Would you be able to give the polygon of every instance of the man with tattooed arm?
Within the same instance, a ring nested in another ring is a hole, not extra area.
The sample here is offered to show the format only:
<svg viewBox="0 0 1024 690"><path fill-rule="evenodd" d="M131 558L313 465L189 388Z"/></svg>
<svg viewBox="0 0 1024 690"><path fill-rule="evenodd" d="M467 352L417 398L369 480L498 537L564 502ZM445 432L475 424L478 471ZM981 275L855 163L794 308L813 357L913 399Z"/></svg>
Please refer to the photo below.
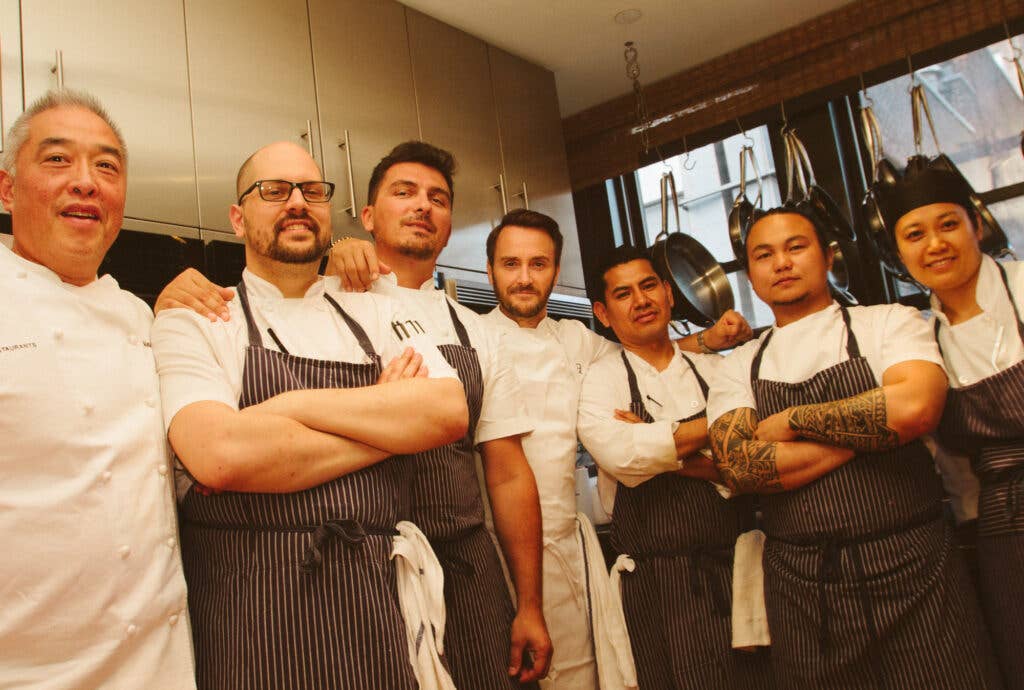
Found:
<svg viewBox="0 0 1024 690"><path fill-rule="evenodd" d="M760 494L763 528L767 535L764 558L767 617L772 639L772 664L780 687L1001 688L973 592L941 511L942 489L930 456L918 438L937 426L945 397L946 379L938 352L925 321L912 308L896 305L843 308L832 299L826 277L833 256L822 240L817 218L786 206L757 217L746 238L747 272L756 294L772 308L776 324L759 338L737 349L720 365L708 402L709 436L721 477L733 491Z"/></svg>

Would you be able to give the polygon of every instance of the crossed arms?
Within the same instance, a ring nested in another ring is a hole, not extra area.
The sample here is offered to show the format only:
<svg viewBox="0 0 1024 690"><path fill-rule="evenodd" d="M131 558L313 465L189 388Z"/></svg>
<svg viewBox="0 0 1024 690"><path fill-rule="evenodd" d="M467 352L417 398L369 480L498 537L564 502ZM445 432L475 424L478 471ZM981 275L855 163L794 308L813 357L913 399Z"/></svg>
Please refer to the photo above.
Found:
<svg viewBox="0 0 1024 690"><path fill-rule="evenodd" d="M882 386L832 402L791 407L760 421L754 408L737 408L722 415L710 426L709 435L716 463L723 481L734 491L744 493L770 493L798 488L837 468L852 458L856 452L877 452L897 447L933 430L938 424L945 399L946 377L939 365L919 360L910 360L891 366L883 374Z"/></svg>

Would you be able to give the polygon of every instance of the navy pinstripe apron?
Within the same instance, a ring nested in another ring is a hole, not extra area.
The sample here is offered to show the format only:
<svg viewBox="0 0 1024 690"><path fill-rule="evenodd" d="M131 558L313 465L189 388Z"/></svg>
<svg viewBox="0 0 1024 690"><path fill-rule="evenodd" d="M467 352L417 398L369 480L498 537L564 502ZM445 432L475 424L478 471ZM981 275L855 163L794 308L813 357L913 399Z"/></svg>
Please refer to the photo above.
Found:
<svg viewBox="0 0 1024 690"><path fill-rule="evenodd" d="M611 543L617 552L628 554L636 563L635 571L622 573L623 606L637 670L639 687L663 690L771 688L770 670L762 658L731 650L731 603L733 548L741 529L749 528L753 518L747 498L725 500L708 481L663 473L633 488L618 483L611 526ZM623 351L622 356L631 396L630 410L646 424L654 421L644 404L634 369ZM708 386L690 359L680 352L679 356L691 367L706 401ZM707 416L703 411L679 421L686 422Z"/></svg>
<svg viewBox="0 0 1024 690"><path fill-rule="evenodd" d="M183 559L188 587L199 687L210 690L415 688L417 684L408 658L406 634L397 596L395 571L390 559L392 536L408 492L403 488L412 474L408 457L395 457L313 488L289 494L225 493L207 496L191 490L180 505ZM381 371L380 359L362 328L328 295L324 295L355 335L371 363L363 364L310 359L266 349L252 315L244 281L237 288L249 335L239 408L246 408L288 390L361 387L376 384Z"/></svg>
<svg viewBox="0 0 1024 690"><path fill-rule="evenodd" d="M460 344L444 344L437 346L442 355L457 372L465 390L471 422L465 436L452 444L417 454L414 459L415 479L412 485L412 510L410 518L427 536L444 570L444 589L447 614L444 644L444 658L456 687L468 690L502 690L537 686L521 685L508 676L508 656L514 611L500 560L490 535L484 526L483 504L475 467L474 438L483 400L483 378L478 357L465 328L452 305L448 303L449 314Z"/></svg>
<svg viewBox="0 0 1024 690"><path fill-rule="evenodd" d="M949 390L940 430L940 437L944 445L971 456L973 469L980 481L978 529L978 555L980 596L992 639L1007 687L1016 690L1024 690L1024 360L1004 370L971 385ZM1024 343L1024 328L1015 299L1008 285L1005 269L997 263L1003 283L1016 315L1018 335ZM937 340L940 324L936 319L935 327Z"/></svg>
<svg viewBox="0 0 1024 690"><path fill-rule="evenodd" d="M766 605L772 640L772 664L780 687L809 688L965 689L1001 687L978 607L965 569L952 545L951 529L941 518L942 489L930 454L919 440L889 451L859 454L844 465L799 489L760 497L766 542L764 560ZM808 380L794 384L758 378L761 360L772 333L762 343L751 366L751 380L760 419L797 405L832 402L879 387L866 359L862 356L845 307L841 313L846 327L848 360L823 370Z"/></svg>

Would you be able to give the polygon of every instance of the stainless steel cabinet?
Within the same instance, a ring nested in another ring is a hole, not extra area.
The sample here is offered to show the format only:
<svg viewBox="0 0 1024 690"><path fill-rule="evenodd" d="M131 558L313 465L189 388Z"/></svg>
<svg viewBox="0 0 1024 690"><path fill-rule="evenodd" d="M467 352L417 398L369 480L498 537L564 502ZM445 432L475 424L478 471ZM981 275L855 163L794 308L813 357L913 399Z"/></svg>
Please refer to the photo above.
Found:
<svg viewBox="0 0 1024 690"><path fill-rule="evenodd" d="M23 110L21 66L21 35L19 3L13 2L0 3L0 130L0 153L6 149L6 132Z"/></svg>
<svg viewBox="0 0 1024 690"><path fill-rule="evenodd" d="M47 0L46 2L20 2L25 102L30 103L49 89L61 86L86 90L97 96L123 131L129 151L129 183L126 210L127 217L196 227L198 218L190 112L183 9L181 0L149 0L145 2ZM8 54L6 42L2 48L5 59Z"/></svg>
<svg viewBox="0 0 1024 690"><path fill-rule="evenodd" d="M486 265L485 239L503 215L502 193L498 187L501 168L497 123L486 44L458 30L412 10L407 10L409 33L417 102L423 139L455 154L459 168L454 180L455 194L453 211L454 229L449 244L439 258L439 265L465 268L483 272Z"/></svg>
<svg viewBox="0 0 1024 690"><path fill-rule="evenodd" d="M492 46L489 50L491 72L499 126L504 178L507 187L510 207L527 207L553 217L559 224L564 236L563 258L559 284L567 288L584 289L584 280L561 122L554 76L550 71L527 62Z"/></svg>
<svg viewBox="0 0 1024 690"><path fill-rule="evenodd" d="M238 169L248 156L263 145L280 140L290 140L308 147L319 163L321 158L306 0L185 0L185 12L200 209L200 223L203 228L230 231L228 211L236 196L235 182ZM337 40L344 40L340 30Z"/></svg>
<svg viewBox="0 0 1024 690"><path fill-rule="evenodd" d="M309 0L310 26L323 147L325 177L337 183L333 222L335 235L367 237L357 216L365 204L370 173L378 161L399 142L419 138L419 132L404 6L390 0Z"/></svg>

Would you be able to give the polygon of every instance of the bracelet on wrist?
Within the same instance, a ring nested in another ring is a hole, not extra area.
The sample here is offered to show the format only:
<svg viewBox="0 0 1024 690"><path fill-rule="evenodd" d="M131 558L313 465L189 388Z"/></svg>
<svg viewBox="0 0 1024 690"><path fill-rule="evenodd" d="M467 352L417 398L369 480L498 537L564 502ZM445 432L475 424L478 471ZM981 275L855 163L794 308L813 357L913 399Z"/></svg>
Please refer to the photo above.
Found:
<svg viewBox="0 0 1024 690"><path fill-rule="evenodd" d="M696 341L699 349L701 353L706 354L716 354L716 351L706 345L704 337L704 331L700 331L697 335Z"/></svg>

